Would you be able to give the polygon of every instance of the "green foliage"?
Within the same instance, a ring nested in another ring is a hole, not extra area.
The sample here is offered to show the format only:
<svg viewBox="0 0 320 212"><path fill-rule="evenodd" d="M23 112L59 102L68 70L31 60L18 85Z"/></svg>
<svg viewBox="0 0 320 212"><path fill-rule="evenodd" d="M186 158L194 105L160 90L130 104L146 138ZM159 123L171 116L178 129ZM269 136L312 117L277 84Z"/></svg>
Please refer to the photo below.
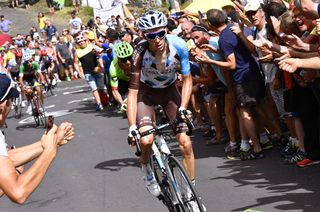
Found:
<svg viewBox="0 0 320 212"><path fill-rule="evenodd" d="M67 7L71 7L72 5L72 0L65 0L65 6Z"/></svg>

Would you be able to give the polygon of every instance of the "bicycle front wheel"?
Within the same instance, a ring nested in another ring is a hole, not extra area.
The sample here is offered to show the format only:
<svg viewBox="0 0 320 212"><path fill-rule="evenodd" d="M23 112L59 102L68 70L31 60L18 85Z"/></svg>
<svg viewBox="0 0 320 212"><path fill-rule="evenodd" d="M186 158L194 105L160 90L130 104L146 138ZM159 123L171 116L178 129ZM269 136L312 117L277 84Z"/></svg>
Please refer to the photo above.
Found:
<svg viewBox="0 0 320 212"><path fill-rule="evenodd" d="M181 208L183 211L190 212L204 212L204 211L203 207L196 190L192 184L189 178L181 164L178 160L178 159L173 156L172 156L168 158L168 160L169 166L171 170L176 186L176 192L177 194L180 198L181 204Z"/></svg>

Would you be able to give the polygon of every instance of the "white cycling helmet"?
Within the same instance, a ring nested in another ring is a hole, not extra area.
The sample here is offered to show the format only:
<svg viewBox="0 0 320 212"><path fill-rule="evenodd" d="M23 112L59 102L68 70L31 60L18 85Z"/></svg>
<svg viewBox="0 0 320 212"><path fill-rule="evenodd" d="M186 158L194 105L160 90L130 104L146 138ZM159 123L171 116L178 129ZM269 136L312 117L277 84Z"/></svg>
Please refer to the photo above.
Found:
<svg viewBox="0 0 320 212"><path fill-rule="evenodd" d="M143 31L144 31L161 27L166 27L167 25L167 19L165 15L162 12L150 10L142 15L139 19L138 24L138 28Z"/></svg>
<svg viewBox="0 0 320 212"><path fill-rule="evenodd" d="M28 53L24 53L26 54L23 54L23 61L27 61L31 59L32 59L32 54Z"/></svg>

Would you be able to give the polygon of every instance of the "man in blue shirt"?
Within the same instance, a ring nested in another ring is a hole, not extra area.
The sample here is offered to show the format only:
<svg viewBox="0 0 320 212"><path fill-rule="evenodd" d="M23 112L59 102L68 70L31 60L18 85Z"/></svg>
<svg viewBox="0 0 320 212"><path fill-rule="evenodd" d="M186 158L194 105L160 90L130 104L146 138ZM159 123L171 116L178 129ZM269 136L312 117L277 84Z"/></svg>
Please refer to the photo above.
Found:
<svg viewBox="0 0 320 212"><path fill-rule="evenodd" d="M1 15L0 18L0 29L2 33L3 33L9 34L10 28L10 24L11 26L12 22L4 18L4 15Z"/></svg>
<svg viewBox="0 0 320 212"><path fill-rule="evenodd" d="M236 138L237 134L236 125L237 120L235 114L234 92L233 91L232 77L229 71L225 71L221 70L219 66L212 64L211 66L215 73L218 79L228 88L225 94L225 108L224 108L226 116L225 120L227 128L229 133L230 141L226 150L228 157L232 152L232 151L236 150ZM211 37L207 29L200 25L194 25L191 30L191 38L193 39L196 46L203 49L205 52L207 57L213 60L218 61L223 60L220 53L218 43L219 37ZM216 125L217 136L215 137L222 138L222 129L220 129L220 136L218 136L218 130Z"/></svg>
<svg viewBox="0 0 320 212"><path fill-rule="evenodd" d="M237 110L238 110L239 122L242 140L241 145L241 159L246 160L264 157L263 156L262 149L260 145L253 114L255 114L256 105L260 102L265 95L264 84L263 79L261 75L259 66L257 62L245 45L241 38L236 35L233 31L233 25L228 23L226 14L220 10L212 9L207 12L207 17L210 28L218 33L220 37L218 42L221 53L226 61L216 61L206 57L198 57L198 61L204 61L208 63L220 66L220 68L226 69L232 73L233 85ZM244 28L243 33L246 37L252 36L251 30ZM249 142L249 138L253 143L253 148L251 149Z"/></svg>

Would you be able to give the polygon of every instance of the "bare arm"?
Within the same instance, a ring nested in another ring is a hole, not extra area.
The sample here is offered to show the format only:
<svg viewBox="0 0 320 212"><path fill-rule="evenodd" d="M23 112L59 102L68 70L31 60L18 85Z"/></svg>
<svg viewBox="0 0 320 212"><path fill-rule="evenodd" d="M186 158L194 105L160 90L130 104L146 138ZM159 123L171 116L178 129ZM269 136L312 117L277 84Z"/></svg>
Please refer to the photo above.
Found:
<svg viewBox="0 0 320 212"><path fill-rule="evenodd" d="M18 148L8 151L8 155L14 166L14 167L18 167L27 163L38 157L43 151L43 149L40 141L39 141L32 144Z"/></svg>
<svg viewBox="0 0 320 212"><path fill-rule="evenodd" d="M0 156L0 166L2 171L0 173L0 187L7 196L14 202L19 204L23 204L33 191L38 187L40 183L43 179L51 163L55 157L57 153L57 147L54 134L58 128L55 125L51 131L50 129L49 134L42 139L46 139L47 144L43 152L31 167L20 175L17 174L13 163L9 157Z"/></svg>
<svg viewBox="0 0 320 212"><path fill-rule="evenodd" d="M137 106L137 100L138 90L134 89L129 89L129 91L127 99L127 108L128 122L129 126L136 125Z"/></svg>
<svg viewBox="0 0 320 212"><path fill-rule="evenodd" d="M189 107L188 106L189 101L192 93L192 86L193 88L192 78L191 74L190 74L186 76L182 76L183 83L182 86L182 92L181 103L180 107L185 108Z"/></svg>

